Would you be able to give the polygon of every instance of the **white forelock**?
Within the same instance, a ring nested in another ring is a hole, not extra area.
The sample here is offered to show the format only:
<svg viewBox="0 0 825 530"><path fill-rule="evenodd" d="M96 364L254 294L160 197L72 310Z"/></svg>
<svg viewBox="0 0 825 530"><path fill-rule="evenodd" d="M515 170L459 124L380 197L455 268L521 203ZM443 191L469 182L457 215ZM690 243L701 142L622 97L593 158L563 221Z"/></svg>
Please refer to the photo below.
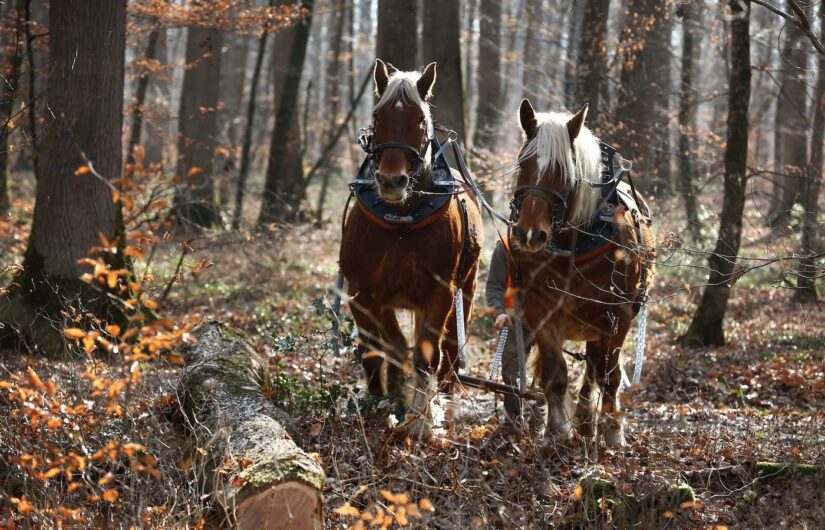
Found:
<svg viewBox="0 0 825 530"><path fill-rule="evenodd" d="M536 155L539 169L535 182L538 183L545 171L557 164L560 169L559 177L565 190L570 190L571 194L569 222L575 226L586 226L594 216L600 195L600 189L589 185L589 182L599 182L601 177L601 151L598 140L589 129L583 126L571 149L569 134L567 124L574 115L557 112L536 113L537 127L535 135L527 144L520 155L519 162Z"/></svg>
<svg viewBox="0 0 825 530"><path fill-rule="evenodd" d="M373 110L376 111L388 104L404 101L408 103L421 108L425 118L427 137L430 138L433 134L433 126L430 108L429 104L420 95L416 85L422 74L416 71L396 71L390 75L387 86Z"/></svg>

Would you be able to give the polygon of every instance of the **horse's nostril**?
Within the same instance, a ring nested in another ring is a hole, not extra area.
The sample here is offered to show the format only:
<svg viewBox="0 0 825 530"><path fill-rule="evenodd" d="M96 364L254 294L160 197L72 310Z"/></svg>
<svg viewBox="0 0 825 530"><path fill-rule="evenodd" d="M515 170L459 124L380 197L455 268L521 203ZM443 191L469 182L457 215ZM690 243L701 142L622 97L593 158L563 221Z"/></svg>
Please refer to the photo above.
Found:
<svg viewBox="0 0 825 530"><path fill-rule="evenodd" d="M516 225L513 229L515 234L516 239L520 244L524 245L527 243L526 238L526 234L524 230L517 226Z"/></svg>
<svg viewBox="0 0 825 530"><path fill-rule="evenodd" d="M381 185L384 185L385 181L385 179L383 175L379 173L376 173L375 176L376 182Z"/></svg>
<svg viewBox="0 0 825 530"><path fill-rule="evenodd" d="M545 244L548 238L548 234L547 231L543 230L538 230L534 239L536 244Z"/></svg>
<svg viewBox="0 0 825 530"><path fill-rule="evenodd" d="M409 181L409 177L406 175L400 175L397 180L397 182L396 186L400 188L404 188L408 185Z"/></svg>

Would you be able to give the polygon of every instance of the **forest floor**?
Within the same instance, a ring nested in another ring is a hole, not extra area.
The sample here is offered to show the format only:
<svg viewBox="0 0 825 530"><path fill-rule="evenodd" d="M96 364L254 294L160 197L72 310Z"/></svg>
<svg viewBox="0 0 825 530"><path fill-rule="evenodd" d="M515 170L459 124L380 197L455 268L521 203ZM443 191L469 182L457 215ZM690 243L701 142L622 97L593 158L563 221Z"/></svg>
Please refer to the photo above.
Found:
<svg viewBox="0 0 825 530"><path fill-rule="evenodd" d="M327 525L335 528L373 520L392 511L395 524L435 528L608 527L632 523L642 527L768 527L817 528L825 518L825 476L758 467L756 463L825 464L825 340L820 308L798 303L776 278L781 275L780 262L747 274L734 287L726 319L727 345L716 348L692 348L676 345L677 336L686 330L700 291L703 260L680 250L664 221L658 235L664 247L652 289L645 364L641 382L622 393L628 443L623 450L598 446L577 436L569 446L548 454L536 433L505 428L501 404L493 395L467 389L456 398L459 410L452 430L439 429L430 443L395 438L384 424L363 413L364 396L361 370L346 349L338 355L329 349L329 312L337 267L338 222L320 228L308 225L259 234L220 233L186 238L191 249L186 261L212 265L193 268L161 304L161 310L176 318L219 319L246 331L257 348L269 357L277 390L273 398L294 417L303 434L302 447L321 456L328 478L325 490ZM121 497L107 504L66 492L65 485L22 479L16 484L0 477L0 528L47 527L57 504L78 508L77 526L204 528L220 523L220 516L200 503L199 477L188 467L173 397L178 366L160 362L148 371L127 409L128 422L111 421L108 436L123 436L146 445L158 464L156 477L115 474ZM0 381L33 368L42 379L53 378L79 394L88 382L80 375L89 359L44 359L16 351L0 352ZM476 305L467 371L486 377L494 342L491 319ZM25 222L0 224L0 247L10 250L0 261L4 285L21 261L28 230ZM0 395L0 452L19 457L30 441L14 434L16 403ZM160 245L150 272L163 280L174 274L181 235ZM690 482L696 497L673 508L663 501L680 481ZM747 238L749 252L760 255L762 244L776 246L755 221ZM481 300L490 248L488 244L476 299ZM612 481L611 492L597 491L593 476ZM32 512L20 513L21 491L36 506ZM93 362L114 365L118 362L110 358ZM625 350L633 352L633 331ZM571 375L582 370L574 361ZM402 505L409 516L397 516Z"/></svg>

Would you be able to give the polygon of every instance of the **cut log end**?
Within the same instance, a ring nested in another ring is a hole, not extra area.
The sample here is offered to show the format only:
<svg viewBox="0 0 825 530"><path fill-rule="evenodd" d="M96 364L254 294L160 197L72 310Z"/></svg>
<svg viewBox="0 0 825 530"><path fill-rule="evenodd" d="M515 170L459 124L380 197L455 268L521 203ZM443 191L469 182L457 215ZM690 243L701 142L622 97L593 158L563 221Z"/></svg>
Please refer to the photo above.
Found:
<svg viewBox="0 0 825 530"><path fill-rule="evenodd" d="M273 530L287 528L298 530L314 530L322 528L322 500L318 490L298 481L292 481L279 484L246 498L238 507L236 513L237 522L239 530Z"/></svg>

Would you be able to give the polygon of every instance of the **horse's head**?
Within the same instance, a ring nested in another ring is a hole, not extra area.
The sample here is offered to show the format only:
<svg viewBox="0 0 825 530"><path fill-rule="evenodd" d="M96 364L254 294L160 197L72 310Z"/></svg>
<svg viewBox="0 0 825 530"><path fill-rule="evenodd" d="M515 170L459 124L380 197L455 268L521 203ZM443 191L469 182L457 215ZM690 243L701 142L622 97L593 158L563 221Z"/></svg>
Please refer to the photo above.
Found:
<svg viewBox="0 0 825 530"><path fill-rule="evenodd" d="M374 150L377 161L375 178L381 198L391 204L403 203L414 180L420 177L427 163L425 154L432 134L432 121L428 101L436 78L436 63L431 63L421 72L409 72L395 71L390 74L385 63L377 58L374 70L375 91L379 100L373 109L374 129Z"/></svg>
<svg viewBox="0 0 825 530"><path fill-rule="evenodd" d="M574 115L551 112L547 113L536 113L528 100L524 99L520 105L519 120L526 139L518 156L519 174L513 204L516 221L513 228L514 246L528 252L534 252L544 249L556 231L567 224L581 226L588 224L597 205L599 191L586 184L588 179L597 179L600 170L601 156L598 142L584 125L588 108L586 104Z"/></svg>

